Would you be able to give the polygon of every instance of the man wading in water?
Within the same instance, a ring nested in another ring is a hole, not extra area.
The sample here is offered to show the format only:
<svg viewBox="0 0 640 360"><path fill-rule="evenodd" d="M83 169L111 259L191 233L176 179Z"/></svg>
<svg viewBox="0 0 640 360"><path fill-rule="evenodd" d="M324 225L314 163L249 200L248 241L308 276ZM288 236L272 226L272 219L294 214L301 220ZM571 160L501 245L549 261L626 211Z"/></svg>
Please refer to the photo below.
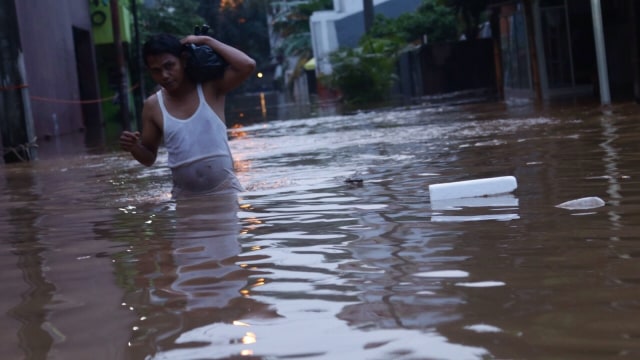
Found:
<svg viewBox="0 0 640 360"><path fill-rule="evenodd" d="M225 95L238 86L251 75L255 68L255 61L244 53L209 36L190 35L181 40L171 35L161 34L154 36L144 44L143 51L144 60L153 80L162 88L145 100L142 112L142 133L125 131L120 135L120 145L123 150L130 152L137 161L146 166L150 166L155 162L159 147L163 140L168 152L168 165L171 169L173 182L173 198L188 197L189 195L223 193L231 191L242 191L242 187L234 173L232 157L227 140L227 130L225 124ZM210 81L198 82L192 80L184 73L187 58L183 44L208 45L229 63L221 77Z"/></svg>

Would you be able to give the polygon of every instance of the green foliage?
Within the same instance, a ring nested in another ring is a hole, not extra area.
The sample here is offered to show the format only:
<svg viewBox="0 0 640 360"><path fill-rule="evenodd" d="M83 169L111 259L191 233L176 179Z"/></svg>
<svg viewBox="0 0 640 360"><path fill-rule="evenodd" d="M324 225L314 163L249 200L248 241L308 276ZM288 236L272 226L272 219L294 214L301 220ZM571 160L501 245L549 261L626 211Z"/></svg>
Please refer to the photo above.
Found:
<svg viewBox="0 0 640 360"><path fill-rule="evenodd" d="M429 42L439 42L456 40L458 33L454 9L442 5L436 0L424 0L416 12L402 14L398 17L393 19L378 15L375 20L372 28L367 36L374 38L382 38L393 39L397 41L402 41L406 43L421 39L423 35L427 35Z"/></svg>
<svg viewBox="0 0 640 360"><path fill-rule="evenodd" d="M243 51L256 60L259 66L269 62L270 49L267 24L266 19L266 5L264 0L245 0L243 1L237 1L236 7L225 7L217 10L218 16L218 22L216 28L214 28L214 36L220 40L237 48Z"/></svg>
<svg viewBox="0 0 640 360"><path fill-rule="evenodd" d="M238 0L230 3L234 6L222 6L220 0L156 0L152 7L139 6L141 29L141 41L144 42L150 35L162 32L169 33L181 37L192 34L196 25L208 24L211 28L210 34L221 41L243 51L256 60L259 67L269 63L270 49L266 16L266 11L269 0Z"/></svg>
<svg viewBox="0 0 640 360"><path fill-rule="evenodd" d="M468 39L472 39L476 37L479 29L479 25L485 20L487 8L490 2L489 0L475 0L471 1L467 0L441 0L443 4L451 8L458 17L462 25L462 29L461 33L464 33Z"/></svg>
<svg viewBox="0 0 640 360"><path fill-rule="evenodd" d="M140 29L143 43L150 35L163 32L172 34L181 37L192 33L194 26L203 23L203 19L197 14L196 10L199 4L198 0L156 0L155 5L151 7L147 7L143 6L139 7L141 28Z"/></svg>
<svg viewBox="0 0 640 360"><path fill-rule="evenodd" d="M331 54L330 58L332 65L333 71L327 80L331 87L339 89L342 93L344 102L348 104L357 105L377 103L385 100L388 96L395 79L395 66L398 47L396 42L386 39L376 39L370 38L364 40L360 47L352 49L342 49Z"/></svg>
<svg viewBox="0 0 640 360"><path fill-rule="evenodd" d="M430 42L454 41L458 34L456 17L454 9L443 5L439 0L425 0L415 12L403 14L393 19L378 15L375 20L372 29L361 39L360 47L353 49L343 49L331 54L332 73L326 80L329 86L339 89L342 93L344 102L356 105L369 104L384 101L388 96L395 79L396 61L398 51L408 43L420 39L426 34Z"/></svg>
<svg viewBox="0 0 640 360"><path fill-rule="evenodd" d="M279 18L275 18L273 24L274 31L284 38L283 43L279 52L286 56L299 56L308 57L311 53L312 46L311 42L310 27L309 20L314 11L329 10L333 8L333 0L312 0L307 3L303 3L293 6L290 12Z"/></svg>
<svg viewBox="0 0 640 360"><path fill-rule="evenodd" d="M466 11L475 14L486 4L486 0L423 0L417 11L403 14L396 18L391 19L381 15L377 15L371 29L361 40L361 46L355 49L342 49L331 54L330 59L333 71L331 75L322 78L327 84L341 91L345 102L356 105L371 104L383 101L387 98L395 80L395 65L398 51L409 43L419 41L425 34L430 42L456 41L460 33L458 29L458 15Z"/></svg>
<svg viewBox="0 0 640 360"><path fill-rule="evenodd" d="M329 10L333 8L333 0L311 0L306 3L301 3L291 6L290 11L285 11L281 8L279 9L276 1L273 2L274 17L272 23L273 31L281 36L283 40L279 48L273 51L280 56L298 56L298 61L292 70L291 76L287 85L287 89L292 89L295 81L298 77L304 74L303 69L304 64L312 57L312 48L310 26L310 18L314 11ZM283 0L279 6L288 6Z"/></svg>

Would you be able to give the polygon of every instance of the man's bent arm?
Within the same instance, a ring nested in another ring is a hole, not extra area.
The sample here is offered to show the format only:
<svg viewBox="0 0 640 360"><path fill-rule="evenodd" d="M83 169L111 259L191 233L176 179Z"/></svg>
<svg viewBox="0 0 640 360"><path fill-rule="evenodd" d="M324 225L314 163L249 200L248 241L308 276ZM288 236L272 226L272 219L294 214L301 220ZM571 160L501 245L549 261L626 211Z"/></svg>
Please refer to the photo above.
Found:
<svg viewBox="0 0 640 360"><path fill-rule="evenodd" d="M190 35L182 40L183 43L192 43L198 45L208 45L223 58L227 61L228 65L223 78L218 83L217 88L220 93L224 94L232 90L238 86L252 74L256 66L256 61L243 52L216 39L208 36L200 36Z"/></svg>
<svg viewBox="0 0 640 360"><path fill-rule="evenodd" d="M154 164L157 157L157 153L160 143L162 134L160 130L153 120L151 108L155 105L151 99L147 99L143 107L142 116L142 124L143 128L142 135L137 134L127 147L123 146L123 148L131 153L131 154L137 161L146 166L150 166ZM127 134L126 132L121 135L121 144L123 143L123 139Z"/></svg>
<svg viewBox="0 0 640 360"><path fill-rule="evenodd" d="M130 152L135 159L142 164L146 166L150 166L154 164L158 153L155 153L146 146L140 142L137 142L132 148Z"/></svg>

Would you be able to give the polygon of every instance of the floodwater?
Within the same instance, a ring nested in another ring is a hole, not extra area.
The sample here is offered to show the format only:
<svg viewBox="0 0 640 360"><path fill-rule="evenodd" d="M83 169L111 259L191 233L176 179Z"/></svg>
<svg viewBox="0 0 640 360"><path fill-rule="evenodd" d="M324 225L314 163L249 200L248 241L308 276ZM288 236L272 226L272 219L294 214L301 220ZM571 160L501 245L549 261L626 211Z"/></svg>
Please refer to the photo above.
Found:
<svg viewBox="0 0 640 360"><path fill-rule="evenodd" d="M170 185L165 153L152 168L143 168L121 152L75 152L30 163L0 166L0 325L0 349L3 359L588 359L640 358L640 107L632 102L602 108L597 105L574 103L542 107L525 104L486 103L482 104L424 106L258 123L230 131L239 178L247 190L235 198L208 198L174 202L169 197ZM429 184L509 175L516 178L519 186L513 194L436 203L430 200ZM555 205L584 197L600 197L605 205L565 209Z"/></svg>

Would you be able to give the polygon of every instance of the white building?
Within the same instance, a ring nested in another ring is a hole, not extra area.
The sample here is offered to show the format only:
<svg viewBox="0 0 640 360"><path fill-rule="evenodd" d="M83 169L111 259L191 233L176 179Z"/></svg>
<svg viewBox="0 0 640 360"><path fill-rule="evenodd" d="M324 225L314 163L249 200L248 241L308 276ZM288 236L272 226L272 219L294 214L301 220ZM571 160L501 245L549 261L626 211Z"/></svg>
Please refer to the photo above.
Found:
<svg viewBox="0 0 640 360"><path fill-rule="evenodd" d="M365 31L363 8L363 0L333 0L335 10L314 12L310 19L310 23L313 51L316 62L316 72L324 74L331 74L331 67L328 55L342 47L355 47ZM415 11L423 0L374 0L374 13L394 18L404 13Z"/></svg>

